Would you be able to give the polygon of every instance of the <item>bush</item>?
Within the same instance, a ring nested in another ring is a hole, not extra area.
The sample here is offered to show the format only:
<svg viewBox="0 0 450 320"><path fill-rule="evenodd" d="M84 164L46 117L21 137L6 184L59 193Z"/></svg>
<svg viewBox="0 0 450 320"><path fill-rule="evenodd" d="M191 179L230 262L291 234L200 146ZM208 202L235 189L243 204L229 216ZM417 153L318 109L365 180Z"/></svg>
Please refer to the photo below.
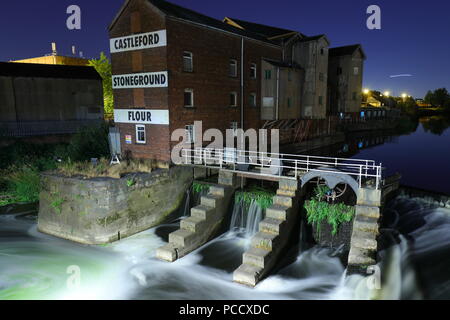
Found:
<svg viewBox="0 0 450 320"><path fill-rule="evenodd" d="M78 133L74 135L68 148L68 154L71 160L76 161L86 161L92 158L96 158L109 157L110 153L109 148L108 136L109 128L108 124L104 123L102 125L96 126L85 127L81 129Z"/></svg>
<svg viewBox="0 0 450 320"><path fill-rule="evenodd" d="M39 171L34 168L23 167L25 168L19 168L15 171L9 175L8 179L9 183L9 188L11 197L17 202L39 202L40 182L40 176Z"/></svg>

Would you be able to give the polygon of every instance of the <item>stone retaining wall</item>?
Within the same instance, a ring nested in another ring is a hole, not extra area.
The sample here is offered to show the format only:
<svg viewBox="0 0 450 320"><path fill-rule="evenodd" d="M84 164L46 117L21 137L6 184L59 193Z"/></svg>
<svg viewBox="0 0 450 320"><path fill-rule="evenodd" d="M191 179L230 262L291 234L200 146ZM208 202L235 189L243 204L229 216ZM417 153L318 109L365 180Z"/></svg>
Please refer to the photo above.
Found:
<svg viewBox="0 0 450 320"><path fill-rule="evenodd" d="M168 216L182 206L186 191L192 183L193 175L193 168L175 167L170 169L160 169L148 174L144 173L128 175L122 179L102 178L89 179L71 178L49 174L42 174L38 227L39 231L59 237L85 244L100 244L109 243L132 235L160 224L165 221Z"/></svg>

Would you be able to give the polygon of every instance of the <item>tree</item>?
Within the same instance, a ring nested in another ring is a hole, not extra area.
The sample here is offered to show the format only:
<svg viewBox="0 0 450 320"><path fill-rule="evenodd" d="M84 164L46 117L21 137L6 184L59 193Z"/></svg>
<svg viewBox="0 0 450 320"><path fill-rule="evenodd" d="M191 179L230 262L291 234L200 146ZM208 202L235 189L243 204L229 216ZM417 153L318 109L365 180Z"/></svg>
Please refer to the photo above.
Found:
<svg viewBox="0 0 450 320"><path fill-rule="evenodd" d="M441 88L433 91L428 91L424 99L426 102L431 104L434 106L445 108L449 103L450 99L450 95L446 88Z"/></svg>
<svg viewBox="0 0 450 320"><path fill-rule="evenodd" d="M114 111L114 101L112 85L112 69L111 64L109 60L102 51L99 59L93 59L89 60L89 65L95 68L98 73L99 73L103 80L104 105L105 114L112 114Z"/></svg>

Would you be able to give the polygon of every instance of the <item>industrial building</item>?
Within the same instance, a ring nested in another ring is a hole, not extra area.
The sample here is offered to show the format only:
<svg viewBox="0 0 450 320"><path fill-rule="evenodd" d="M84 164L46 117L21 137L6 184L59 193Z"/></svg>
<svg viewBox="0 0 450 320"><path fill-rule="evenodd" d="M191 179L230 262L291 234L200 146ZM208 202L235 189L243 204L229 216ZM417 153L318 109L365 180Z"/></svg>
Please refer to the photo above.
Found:
<svg viewBox="0 0 450 320"><path fill-rule="evenodd" d="M169 162L172 148L177 142L171 142L171 135L176 129L185 128L188 136L192 139L195 121L202 121L202 131L215 127L221 130L241 128L245 130L252 128L282 129L288 133L285 140L295 140L295 136L307 136L306 130L314 127L314 134L330 133L330 121L328 92L329 46L330 42L325 35L308 36L300 32L263 25L227 17L221 21L162 0L126 0L109 28L115 104L115 122L120 131L122 150L133 157L154 159ZM143 111L150 111L151 117L136 117Z"/></svg>
<svg viewBox="0 0 450 320"><path fill-rule="evenodd" d="M39 136L74 133L83 126L101 123L103 119L103 92L102 79L93 67L54 65L0 62L0 135L10 137Z"/></svg>

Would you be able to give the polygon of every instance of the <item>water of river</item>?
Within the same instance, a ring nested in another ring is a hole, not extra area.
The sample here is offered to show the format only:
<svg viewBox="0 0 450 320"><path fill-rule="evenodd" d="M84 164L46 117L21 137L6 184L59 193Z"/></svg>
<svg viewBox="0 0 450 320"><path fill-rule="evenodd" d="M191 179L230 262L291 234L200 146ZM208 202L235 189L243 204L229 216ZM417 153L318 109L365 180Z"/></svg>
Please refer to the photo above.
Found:
<svg viewBox="0 0 450 320"><path fill-rule="evenodd" d="M232 273L240 264L255 222L259 218L247 216L248 226L235 221L229 231L185 257L171 264L154 259L156 248L163 245L168 233L179 226L179 220L141 233L108 246L83 246L39 233L36 228L36 215L0 215L0 299L234 299L426 299L435 298L450 299L450 210L431 207L418 198L397 197L388 204L386 210L392 218L389 225L384 226L382 241L386 244L386 249L380 252L380 261L374 274L369 276L353 275L346 278L344 267L333 250L316 247L300 252L296 246L287 256L291 259L281 269L260 283L254 290L232 282ZM405 177L416 177L444 192L446 188L429 181L436 172L436 167L442 165L441 158L450 156L441 148L438 153L432 153L446 140L448 145L450 132L447 128L440 136L427 131L421 123L416 132L367 149L362 148L358 157L381 158L387 166L395 166L399 155L413 163L416 156L421 160L416 162L415 170L405 174L400 164L397 171L401 171ZM425 167L422 162L424 155L413 155L418 151L425 153L430 173L422 177L416 172ZM71 286L71 273L79 269L81 277L80 286ZM415 134L420 142L413 143L411 139ZM410 154L404 155L405 150L411 150Z"/></svg>

